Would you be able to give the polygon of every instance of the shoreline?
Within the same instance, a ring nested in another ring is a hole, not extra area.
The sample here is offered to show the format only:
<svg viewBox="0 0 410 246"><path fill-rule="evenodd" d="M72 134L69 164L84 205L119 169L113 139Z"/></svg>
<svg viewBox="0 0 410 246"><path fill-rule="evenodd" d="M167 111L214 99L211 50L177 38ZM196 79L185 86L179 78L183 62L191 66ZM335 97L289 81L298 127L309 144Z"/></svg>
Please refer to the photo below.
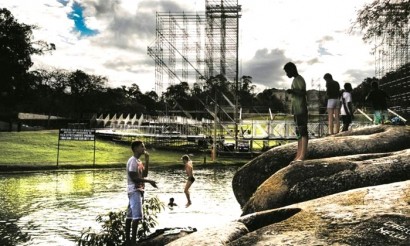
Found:
<svg viewBox="0 0 410 246"><path fill-rule="evenodd" d="M112 164L77 164L79 165L71 164L66 164L58 166L54 165L46 165L24 164L17 165L15 164L0 164L0 174L15 173L41 172L46 171L68 171L79 170L83 171L87 170L110 169L116 169L125 168L125 163L116 163ZM194 165L197 169L206 168L213 167L211 168L224 167L239 167L245 164L247 162L241 162L235 163L225 164L221 162L213 162L215 163L199 164ZM184 166L181 164L165 164L150 164L150 169L176 168Z"/></svg>

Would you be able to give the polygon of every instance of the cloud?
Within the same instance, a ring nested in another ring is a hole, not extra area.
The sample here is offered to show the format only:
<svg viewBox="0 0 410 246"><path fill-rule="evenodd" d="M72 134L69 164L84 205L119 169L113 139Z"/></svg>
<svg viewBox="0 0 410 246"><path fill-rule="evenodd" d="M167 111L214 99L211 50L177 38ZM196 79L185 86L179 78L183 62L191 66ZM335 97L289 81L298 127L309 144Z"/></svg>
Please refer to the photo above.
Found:
<svg viewBox="0 0 410 246"><path fill-rule="evenodd" d="M243 64L243 75L251 76L254 84L262 85L266 87L270 87L279 88L283 87L283 82L286 78L284 76L285 74L283 70L283 67L290 59L285 56L284 50L277 49L269 50L267 48L263 49L257 50L253 58Z"/></svg>
<svg viewBox="0 0 410 246"><path fill-rule="evenodd" d="M98 32L99 31L88 28L85 22L83 14L83 7L79 4L76 1L72 6L72 12L68 14L68 18L73 20L75 25L74 31L80 33L80 36L92 36L98 34Z"/></svg>
<svg viewBox="0 0 410 246"><path fill-rule="evenodd" d="M331 36L327 35L321 38L321 39L317 41L318 45L318 52L320 56L324 56L327 55L332 56L334 55L327 50L329 49L325 47L326 45L326 43L334 41L334 38Z"/></svg>
<svg viewBox="0 0 410 246"><path fill-rule="evenodd" d="M333 54L327 51L329 50L325 48L321 45L319 45L318 50L319 55L321 56L330 55L328 56L333 56Z"/></svg>
<svg viewBox="0 0 410 246"><path fill-rule="evenodd" d="M309 59L306 63L309 65L312 65L320 63L320 60L318 58L314 58L310 60Z"/></svg>
<svg viewBox="0 0 410 246"><path fill-rule="evenodd" d="M341 84L342 87L344 83L347 82L351 83L353 87L355 87L362 83L364 79L370 77L374 77L374 70L372 69L348 69L344 74L345 82L344 80Z"/></svg>
<svg viewBox="0 0 410 246"><path fill-rule="evenodd" d="M205 0L78 0L77 4L81 4L84 27L99 32L92 36L81 36L79 32L72 32L76 22L68 17L73 10L75 0L2 0L2 7L7 7L20 22L40 27L33 32L34 39L56 44L57 50L52 53L33 57L34 68L51 66L69 70L79 69L86 72L108 77L109 86L116 87L136 82L142 91L151 90L155 84L155 63L147 53L147 47L152 45L156 37L156 12L167 13L205 11ZM373 77L374 59L369 52L370 48L363 43L359 35L347 35L342 30L347 29L355 8L364 3L356 0L335 1L321 0L313 1L291 0L285 1L273 0L274 4L267 4L267 0L239 1L243 9L240 25L239 57L242 61L239 76L252 76L254 85L265 87L286 88L290 86L290 81L283 72L285 62L294 61L309 87L311 81L323 83L322 77L325 72L330 72L341 81L359 82L367 76ZM163 81L165 85L169 81Z"/></svg>

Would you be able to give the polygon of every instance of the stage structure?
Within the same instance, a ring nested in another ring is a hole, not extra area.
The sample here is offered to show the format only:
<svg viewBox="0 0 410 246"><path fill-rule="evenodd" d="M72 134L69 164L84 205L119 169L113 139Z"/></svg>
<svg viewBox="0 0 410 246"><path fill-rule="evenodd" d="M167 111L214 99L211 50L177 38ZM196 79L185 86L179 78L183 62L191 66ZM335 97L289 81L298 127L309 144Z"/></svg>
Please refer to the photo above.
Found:
<svg viewBox="0 0 410 246"><path fill-rule="evenodd" d="M410 23L403 23L403 25L396 25L390 24L389 28L385 28L380 36L375 38L375 73L377 78L380 79L379 87L389 93L391 105L395 105L391 108L395 111L410 115L410 52L410 41L409 39ZM388 18L388 15L398 15L408 10L400 4L397 4L394 10L395 13L384 14L385 18Z"/></svg>

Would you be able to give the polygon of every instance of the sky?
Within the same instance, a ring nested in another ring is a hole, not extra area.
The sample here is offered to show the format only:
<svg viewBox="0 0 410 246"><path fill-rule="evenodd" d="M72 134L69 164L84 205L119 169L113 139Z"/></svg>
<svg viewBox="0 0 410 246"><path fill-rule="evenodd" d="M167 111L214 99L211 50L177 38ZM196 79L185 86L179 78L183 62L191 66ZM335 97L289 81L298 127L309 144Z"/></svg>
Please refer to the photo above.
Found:
<svg viewBox="0 0 410 246"><path fill-rule="evenodd" d="M251 76L257 92L267 88L285 89L290 87L291 81L284 72L283 65L292 60L297 66L300 74L305 78L307 89L317 89L324 90L325 86L323 75L328 72L342 85L347 82L352 83L353 87L357 86L366 78L375 76L374 57L371 53L373 44L364 43L361 32L349 32L359 9L373 0L238 0L238 4L242 6L242 16L239 21L239 76ZM109 87L131 86L135 82L143 93L155 89L155 63L147 53L147 47L155 43L156 12L203 12L205 8L205 0L33 0L1 0L0 7L9 9L18 22L38 26L34 33L34 40L42 40L56 45L56 50L41 56L33 56L34 65L32 69L65 69L71 71L79 69L87 73L107 77Z"/></svg>

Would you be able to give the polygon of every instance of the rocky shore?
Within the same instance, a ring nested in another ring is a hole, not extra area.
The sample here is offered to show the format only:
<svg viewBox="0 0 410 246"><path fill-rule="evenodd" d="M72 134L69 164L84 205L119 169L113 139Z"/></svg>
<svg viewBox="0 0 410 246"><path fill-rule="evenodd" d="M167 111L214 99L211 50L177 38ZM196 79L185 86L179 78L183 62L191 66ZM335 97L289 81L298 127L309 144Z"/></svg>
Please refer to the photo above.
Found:
<svg viewBox="0 0 410 246"><path fill-rule="evenodd" d="M255 158L239 169L233 178L232 185L235 196L243 211L242 217L218 228L211 228L193 233L176 236L170 240L163 236L158 237L156 242L151 241L150 245L314 245L409 245L410 239L410 126L372 126L319 139L314 139L309 142L309 159L302 162L291 162L296 150L296 144L290 144L274 148Z"/></svg>

